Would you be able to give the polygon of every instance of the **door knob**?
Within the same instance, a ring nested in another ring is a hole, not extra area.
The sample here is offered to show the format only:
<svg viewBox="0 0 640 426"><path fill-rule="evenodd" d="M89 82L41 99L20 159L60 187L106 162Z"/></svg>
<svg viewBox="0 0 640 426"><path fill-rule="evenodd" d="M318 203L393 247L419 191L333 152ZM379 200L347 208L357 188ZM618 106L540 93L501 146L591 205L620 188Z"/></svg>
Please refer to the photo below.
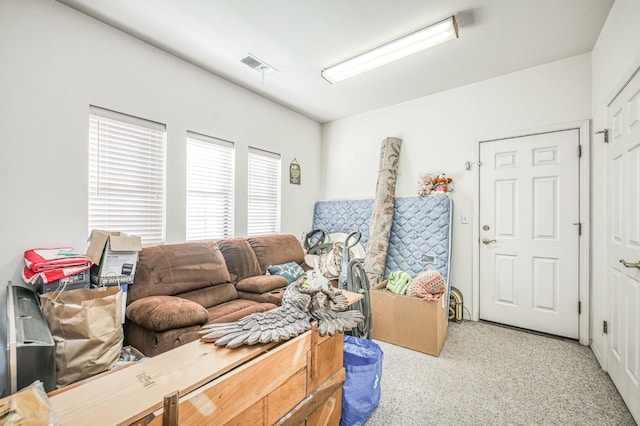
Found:
<svg viewBox="0 0 640 426"><path fill-rule="evenodd" d="M640 261L639 261L635 263L629 263L624 260L625 259L620 259L620 263L627 268L635 268L640 269Z"/></svg>
<svg viewBox="0 0 640 426"><path fill-rule="evenodd" d="M493 242L497 242L497 240L493 239L484 238L483 240L482 238L482 243L486 245L487 245Z"/></svg>

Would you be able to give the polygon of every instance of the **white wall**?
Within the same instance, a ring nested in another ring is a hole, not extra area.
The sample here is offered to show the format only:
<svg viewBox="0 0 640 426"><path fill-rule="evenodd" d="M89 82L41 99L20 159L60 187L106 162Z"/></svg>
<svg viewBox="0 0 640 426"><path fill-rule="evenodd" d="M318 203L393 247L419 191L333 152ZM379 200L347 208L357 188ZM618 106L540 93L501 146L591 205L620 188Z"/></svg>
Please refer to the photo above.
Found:
<svg viewBox="0 0 640 426"><path fill-rule="evenodd" d="M616 0L592 52L592 104L593 130L598 131L606 128L606 106L628 77L630 72L640 65L640 2L636 0ZM608 307L609 294L606 282L606 264L607 260L606 241L606 209L601 207L607 205L607 177L606 166L607 148L603 141L602 135L593 135L592 175L593 195L592 202L593 206L592 217L593 226L592 243L592 348L600 362L604 365L607 341L606 336L602 332L602 320L610 320Z"/></svg>
<svg viewBox="0 0 640 426"><path fill-rule="evenodd" d="M88 109L91 104L167 124L167 242L185 241L185 133L190 130L236 142L236 202L235 235L246 235L247 147L253 146L282 154L282 232L298 235L311 226L313 207L319 193L321 126L313 121L189 64L52 0L35 1L1 1L0 6L0 147L0 201L0 287L10 280L18 282L23 250L39 246L71 245L84 250L87 236L87 205ZM289 185L288 166L295 156L302 166L302 185Z"/></svg>
<svg viewBox="0 0 640 426"><path fill-rule="evenodd" d="M464 170L464 162L476 160L476 143L482 136L495 135L505 132L585 119L591 117L591 58L589 53L578 56L437 94L329 123L323 126L323 157L327 166L323 189L324 199L348 199L373 197L375 190L380 144L387 135L403 138L396 196L415 196L418 173L425 171L444 172L454 179L455 189L453 193L454 208L452 267L451 284L462 291L466 308L472 308L472 224L461 224L461 214L473 215L473 172Z"/></svg>

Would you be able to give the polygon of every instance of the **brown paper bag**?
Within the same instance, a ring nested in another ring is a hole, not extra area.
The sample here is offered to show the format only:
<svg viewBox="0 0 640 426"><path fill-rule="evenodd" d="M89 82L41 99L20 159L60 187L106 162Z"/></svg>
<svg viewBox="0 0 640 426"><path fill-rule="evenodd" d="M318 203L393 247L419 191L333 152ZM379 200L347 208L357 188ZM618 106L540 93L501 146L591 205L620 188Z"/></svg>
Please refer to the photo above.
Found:
<svg viewBox="0 0 640 426"><path fill-rule="evenodd" d="M122 293L120 287L103 287L98 289L80 289L44 294L40 296L43 312L49 324L56 346L56 386L61 387L110 369L118 361L123 341L123 333L120 321L122 314Z"/></svg>

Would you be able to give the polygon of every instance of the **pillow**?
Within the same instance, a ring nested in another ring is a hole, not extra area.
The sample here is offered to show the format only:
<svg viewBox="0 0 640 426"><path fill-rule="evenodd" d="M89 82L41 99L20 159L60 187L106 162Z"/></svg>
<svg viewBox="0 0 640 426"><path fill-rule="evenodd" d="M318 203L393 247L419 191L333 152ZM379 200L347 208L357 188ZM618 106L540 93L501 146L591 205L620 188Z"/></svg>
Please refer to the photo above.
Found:
<svg viewBox="0 0 640 426"><path fill-rule="evenodd" d="M171 329L205 324L208 320L208 311L201 305L195 302L175 296L149 296L130 303L126 310L126 315L130 320L147 329L159 332L165 331Z"/></svg>
<svg viewBox="0 0 640 426"><path fill-rule="evenodd" d="M277 275L281 276L285 278L289 284L295 281L304 275L305 273L302 267L295 262L289 262L284 264L278 265L270 265L267 269L267 275Z"/></svg>
<svg viewBox="0 0 640 426"><path fill-rule="evenodd" d="M411 276L406 272L400 270L396 270L392 272L391 271L385 288L394 293L399 294L404 294L407 292L407 288L412 280Z"/></svg>
<svg viewBox="0 0 640 426"><path fill-rule="evenodd" d="M407 296L419 297L428 300L437 300L440 296L440 295L446 291L446 282L440 273L435 270L427 270L417 275L409 285L406 292Z"/></svg>

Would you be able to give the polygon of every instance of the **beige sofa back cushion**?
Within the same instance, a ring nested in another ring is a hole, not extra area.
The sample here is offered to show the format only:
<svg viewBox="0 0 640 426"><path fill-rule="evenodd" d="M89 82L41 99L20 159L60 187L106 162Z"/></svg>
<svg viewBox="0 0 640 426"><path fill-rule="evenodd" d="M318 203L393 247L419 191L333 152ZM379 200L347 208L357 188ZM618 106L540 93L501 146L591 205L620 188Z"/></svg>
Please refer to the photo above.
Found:
<svg viewBox="0 0 640 426"><path fill-rule="evenodd" d="M129 286L128 292L129 302L148 296L155 295L173 296L220 284L229 283L231 279L221 252L213 242L191 242L187 243L163 245L143 248L140 253L133 285Z"/></svg>

